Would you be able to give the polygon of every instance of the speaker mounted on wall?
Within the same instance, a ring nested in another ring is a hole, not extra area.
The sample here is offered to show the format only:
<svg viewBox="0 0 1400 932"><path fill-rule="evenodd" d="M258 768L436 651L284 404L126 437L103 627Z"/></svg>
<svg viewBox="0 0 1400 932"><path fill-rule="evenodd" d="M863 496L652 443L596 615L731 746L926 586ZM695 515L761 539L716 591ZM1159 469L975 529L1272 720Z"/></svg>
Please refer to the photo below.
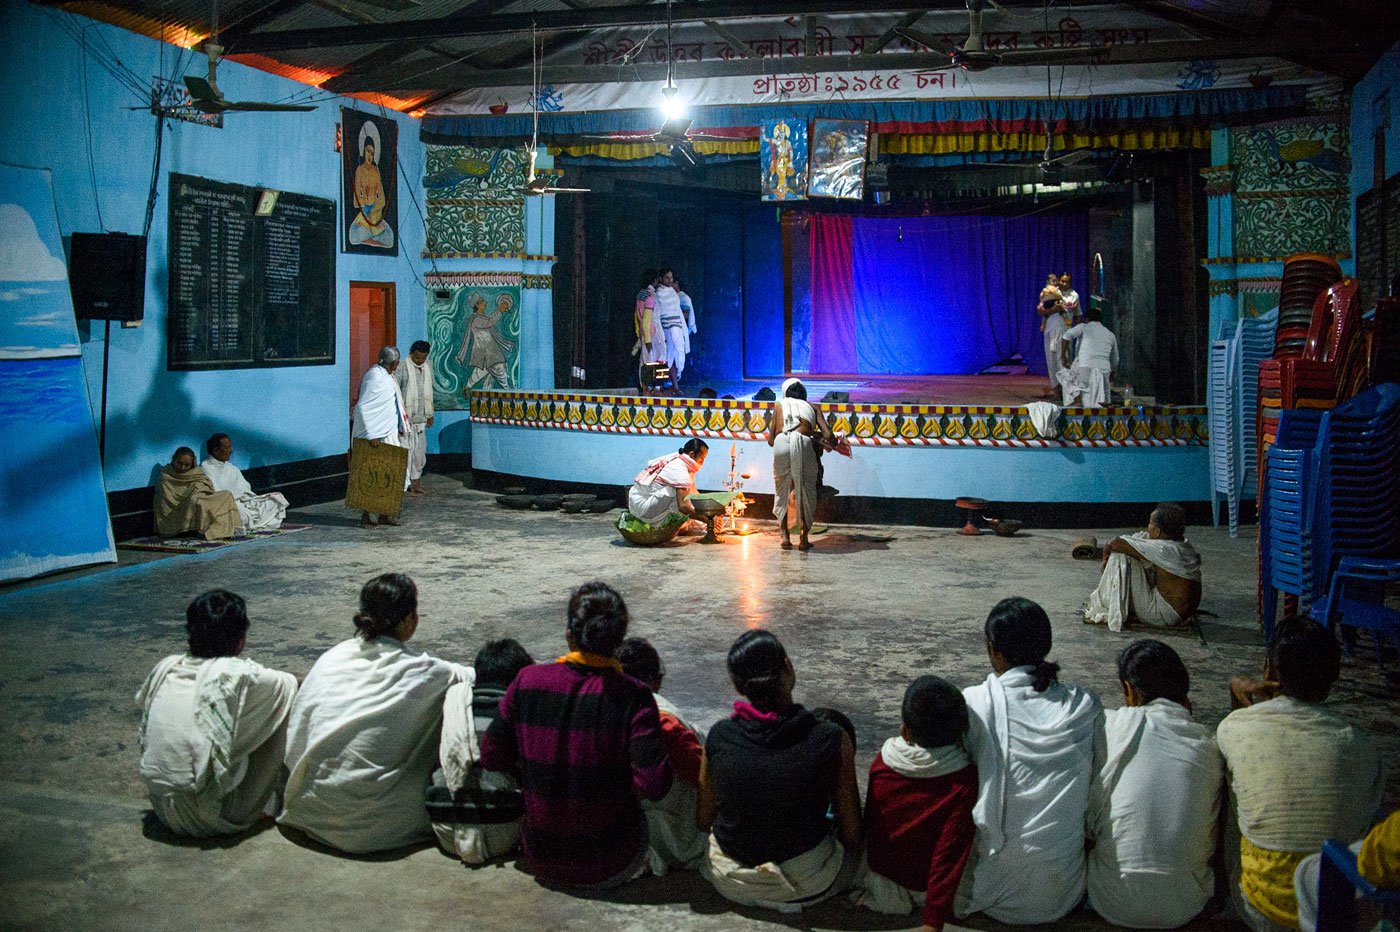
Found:
<svg viewBox="0 0 1400 932"><path fill-rule="evenodd" d="M110 233L73 233L71 239L69 277L75 315L78 320L109 320L133 322L143 320L146 267L146 237L114 232Z"/></svg>

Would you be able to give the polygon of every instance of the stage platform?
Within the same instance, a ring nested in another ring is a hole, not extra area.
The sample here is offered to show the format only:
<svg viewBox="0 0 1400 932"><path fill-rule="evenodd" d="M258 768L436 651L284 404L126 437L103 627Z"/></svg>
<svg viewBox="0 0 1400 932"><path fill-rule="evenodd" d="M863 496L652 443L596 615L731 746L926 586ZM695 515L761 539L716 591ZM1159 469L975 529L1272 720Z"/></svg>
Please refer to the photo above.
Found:
<svg viewBox="0 0 1400 932"><path fill-rule="evenodd" d="M1053 423L1038 429L1026 405L1039 400L1041 380L1033 376L979 376L913 380L813 380L809 386L813 400L833 389L850 392L853 398L888 399L819 405L834 430L850 437L854 456L824 456L825 482L841 491L836 519L944 525L951 519L953 499L967 495L1016 506L1002 515L1017 517L1032 511L1066 526L1128 516L1140 523L1139 505L1164 500L1204 503L1209 497L1206 407L1149 405L1064 409ZM677 449L684 438L699 437L710 443L710 457L696 480L702 491L724 488L732 454L738 457L738 471L749 475L744 491L761 496L773 493L772 460L764 435L771 403L749 400L769 382L743 382L744 399L710 399L641 395L636 392L478 391L470 398L472 467L486 486L523 479L587 489L624 490L648 459ZM957 404L933 400L963 395ZM917 394L915 402L887 400Z"/></svg>
<svg viewBox="0 0 1400 932"><path fill-rule="evenodd" d="M1004 375L988 375L801 377L808 390L809 400L818 401L829 391L847 392L851 403L898 405L977 405L1016 406L1047 399L1043 397L1050 386L1046 377L1032 374ZM755 393L766 387L777 393L783 379L750 379L739 381L688 381L675 396L663 392L660 397L697 397L702 388L712 388L718 396L732 395L735 400L751 400ZM634 388L587 391L594 394L610 396L637 397L641 394Z"/></svg>

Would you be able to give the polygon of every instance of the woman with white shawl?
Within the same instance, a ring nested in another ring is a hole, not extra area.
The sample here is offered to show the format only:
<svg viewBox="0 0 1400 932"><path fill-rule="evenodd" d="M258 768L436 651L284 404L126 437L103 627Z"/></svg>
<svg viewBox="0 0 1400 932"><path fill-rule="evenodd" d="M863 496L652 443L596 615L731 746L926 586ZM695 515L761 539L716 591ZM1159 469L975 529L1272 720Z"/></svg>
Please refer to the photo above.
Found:
<svg viewBox="0 0 1400 932"><path fill-rule="evenodd" d="M708 445L697 438L692 438L677 452L652 459L636 476L628 495L628 509L620 518L620 523L629 516L654 528L682 522L694 514L694 508L686 498L695 491L694 478L707 457Z"/></svg>
<svg viewBox="0 0 1400 932"><path fill-rule="evenodd" d="M990 612L985 627L988 654L994 673L983 683L963 690L971 718L966 745L978 769L979 793L973 816L977 835L954 905L958 918L980 912L1004 924L1035 925L1053 923L1074 909L1084 897L1086 886L1085 837L1089 791L1096 760L1103 759L1104 717L1100 701L1089 691L1057 680L1058 665L1046 660L1052 644L1050 621L1042 608L1024 597L1000 601Z"/></svg>
<svg viewBox="0 0 1400 932"><path fill-rule="evenodd" d="M782 550L790 550L792 546L787 518L790 495L796 499L797 523L800 527L799 550L807 551L812 548L808 533L814 520L818 494L818 443L835 444L835 438L819 412L808 402L806 388L798 378L789 378L781 386L780 396L774 403L766 433L767 442L773 448L774 514L779 523Z"/></svg>

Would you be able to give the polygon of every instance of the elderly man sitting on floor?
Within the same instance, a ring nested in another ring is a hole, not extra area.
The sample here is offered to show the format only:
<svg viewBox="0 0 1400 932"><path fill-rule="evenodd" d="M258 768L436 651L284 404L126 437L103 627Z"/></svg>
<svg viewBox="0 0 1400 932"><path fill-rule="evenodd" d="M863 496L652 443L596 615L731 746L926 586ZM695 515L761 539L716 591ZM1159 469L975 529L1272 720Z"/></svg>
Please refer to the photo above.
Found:
<svg viewBox="0 0 1400 932"><path fill-rule="evenodd" d="M1133 621L1154 627L1175 627L1194 614L1202 598L1200 555L1185 537L1184 510L1177 503L1161 503L1153 511L1146 531L1114 539L1103 549L1103 571L1098 587L1091 593L1083 610L1085 623L1107 624L1111 631L1121 631L1126 622Z"/></svg>
<svg viewBox="0 0 1400 932"><path fill-rule="evenodd" d="M284 521L289 502L281 493L256 494L240 469L231 462L233 442L227 433L214 433L206 443L207 457L199 466L208 477L217 491L226 491L234 497L243 527L249 531L279 528Z"/></svg>

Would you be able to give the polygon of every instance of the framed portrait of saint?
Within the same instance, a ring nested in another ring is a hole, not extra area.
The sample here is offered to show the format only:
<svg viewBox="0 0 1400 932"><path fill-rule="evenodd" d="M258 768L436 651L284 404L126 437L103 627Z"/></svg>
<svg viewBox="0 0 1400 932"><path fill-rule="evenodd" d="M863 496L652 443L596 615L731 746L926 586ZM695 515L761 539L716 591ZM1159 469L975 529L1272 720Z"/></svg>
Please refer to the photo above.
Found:
<svg viewBox="0 0 1400 932"><path fill-rule="evenodd" d="M863 197L864 173L867 154L868 130L869 124L865 121L821 118L811 120L808 196L858 200Z"/></svg>
<svg viewBox="0 0 1400 932"><path fill-rule="evenodd" d="M342 252L372 255L398 256L397 123L349 108L342 108Z"/></svg>

